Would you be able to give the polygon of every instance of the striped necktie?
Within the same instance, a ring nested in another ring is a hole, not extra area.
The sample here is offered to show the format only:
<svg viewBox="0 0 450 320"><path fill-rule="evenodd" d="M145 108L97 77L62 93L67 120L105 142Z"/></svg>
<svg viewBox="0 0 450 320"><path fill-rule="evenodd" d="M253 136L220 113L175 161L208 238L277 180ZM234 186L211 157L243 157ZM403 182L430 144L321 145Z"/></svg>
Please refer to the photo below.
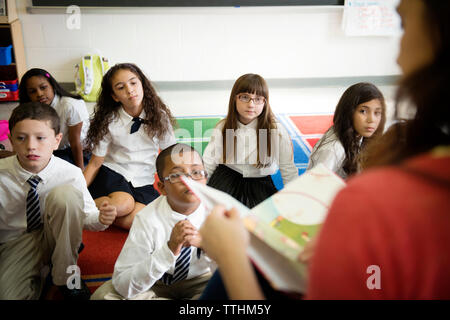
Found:
<svg viewBox="0 0 450 320"><path fill-rule="evenodd" d="M133 134L134 132L138 131L140 127L143 120L144 119L142 119L138 117L135 117L132 119L133 123L131 127L130 134Z"/></svg>
<svg viewBox="0 0 450 320"><path fill-rule="evenodd" d="M183 247L179 256L176 261L174 273L173 275L166 273L163 275L162 280L164 284L168 285L173 284L181 280L187 279L186 278L188 274L191 256L191 247Z"/></svg>
<svg viewBox="0 0 450 320"><path fill-rule="evenodd" d="M38 185L41 180L38 176L33 176L27 180L28 183L31 187L28 193L27 198L26 210L27 218L27 232L30 232L34 230L39 228L42 224L41 217L39 200L39 196L36 190Z"/></svg>

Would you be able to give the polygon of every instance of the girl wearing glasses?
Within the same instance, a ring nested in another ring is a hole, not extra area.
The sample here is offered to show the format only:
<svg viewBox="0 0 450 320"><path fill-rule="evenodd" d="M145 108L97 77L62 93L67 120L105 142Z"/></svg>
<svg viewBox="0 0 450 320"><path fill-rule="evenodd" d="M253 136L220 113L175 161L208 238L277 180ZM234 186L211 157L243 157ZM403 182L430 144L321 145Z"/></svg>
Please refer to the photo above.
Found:
<svg viewBox="0 0 450 320"><path fill-rule="evenodd" d="M275 118L270 108L268 87L265 80L257 74L245 74L236 80L230 95L228 113L225 119L219 122L215 128L210 141L204 152L203 157L206 169L210 177L208 185L228 193L251 209L277 191L270 176L280 170L284 185L298 176L298 171L294 163L292 142L286 130Z"/></svg>
<svg viewBox="0 0 450 320"><path fill-rule="evenodd" d="M322 138L315 145L310 158L307 170L311 169L316 165L321 163L344 179L351 175L360 171L360 163L361 159L359 155L361 151L369 141L383 133L386 118L385 113L385 101L383 96L379 89L374 85L370 83L358 83L351 86L344 92L339 101L336 108L333 119L333 126L329 128Z"/></svg>

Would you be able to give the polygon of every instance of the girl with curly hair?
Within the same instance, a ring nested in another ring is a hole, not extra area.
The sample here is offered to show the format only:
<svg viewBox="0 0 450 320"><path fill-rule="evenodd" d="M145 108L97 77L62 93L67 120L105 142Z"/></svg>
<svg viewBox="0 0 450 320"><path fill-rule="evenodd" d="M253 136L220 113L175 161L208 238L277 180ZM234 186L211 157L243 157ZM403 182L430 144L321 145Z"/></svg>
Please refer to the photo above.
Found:
<svg viewBox="0 0 450 320"><path fill-rule="evenodd" d="M159 193L153 187L155 172L155 162L160 148L164 149L176 142L173 130L174 119L169 109L157 94L151 83L141 70L136 65L129 63L121 63L114 66L103 76L101 90L87 136L87 142L92 150L92 157L84 172L85 178L91 194L99 208L108 204L114 205L117 209L117 217L114 223L118 226L126 229L130 228L135 215L146 205L158 197Z"/></svg>

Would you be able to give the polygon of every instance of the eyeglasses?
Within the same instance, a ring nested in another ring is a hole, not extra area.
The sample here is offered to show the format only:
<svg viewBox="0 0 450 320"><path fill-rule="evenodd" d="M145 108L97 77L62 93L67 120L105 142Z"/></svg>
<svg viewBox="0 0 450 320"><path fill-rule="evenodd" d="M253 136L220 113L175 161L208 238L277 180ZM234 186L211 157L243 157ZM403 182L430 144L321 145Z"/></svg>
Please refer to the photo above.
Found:
<svg viewBox="0 0 450 320"><path fill-rule="evenodd" d="M173 173L163 179L164 181L168 181L171 183L176 183L181 182L181 177L184 176L191 178L194 180L200 180L206 178L207 178L207 172L203 170L195 170L190 173Z"/></svg>
<svg viewBox="0 0 450 320"><path fill-rule="evenodd" d="M239 100L245 103L250 103L248 102L253 101L255 105L260 105L265 103L265 98L261 96L257 96L254 98L250 98L252 97L248 94L242 93L244 94L239 94L238 97Z"/></svg>

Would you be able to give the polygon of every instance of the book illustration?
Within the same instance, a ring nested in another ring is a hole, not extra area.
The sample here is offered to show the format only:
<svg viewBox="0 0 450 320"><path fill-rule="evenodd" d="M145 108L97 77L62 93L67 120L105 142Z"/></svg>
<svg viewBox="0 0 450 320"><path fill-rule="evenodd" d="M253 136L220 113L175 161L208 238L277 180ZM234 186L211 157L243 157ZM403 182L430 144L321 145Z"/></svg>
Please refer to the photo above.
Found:
<svg viewBox="0 0 450 320"><path fill-rule="evenodd" d="M335 195L341 188L345 186L345 182L321 164L312 169L288 184L285 188L252 209L249 215L244 218L245 226L256 236L268 243L271 247L284 255L294 261L302 251L305 244L315 236L324 220Z"/></svg>

